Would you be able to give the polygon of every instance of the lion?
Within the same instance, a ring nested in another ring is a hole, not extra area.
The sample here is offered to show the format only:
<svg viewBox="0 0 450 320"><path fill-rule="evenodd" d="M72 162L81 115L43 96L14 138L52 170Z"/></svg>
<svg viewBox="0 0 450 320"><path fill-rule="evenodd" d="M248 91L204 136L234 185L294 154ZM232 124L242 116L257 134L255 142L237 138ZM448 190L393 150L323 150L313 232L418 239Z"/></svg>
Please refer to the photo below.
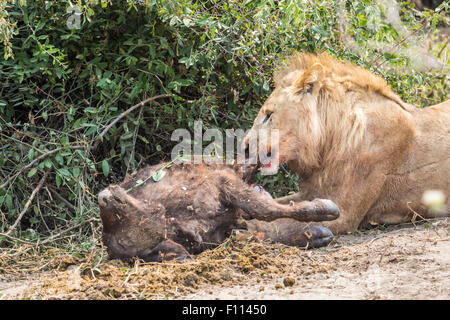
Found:
<svg viewBox="0 0 450 320"><path fill-rule="evenodd" d="M279 203L287 203L316 198L330 199L340 207L341 215L337 220L321 223L335 234L348 233L370 225L404 223L420 217L427 218L449 215L450 171L450 100L427 108L417 108L402 101L391 89L385 80L371 72L352 63L339 61L326 54L296 53L289 57L285 66L275 73L275 88L260 110L248 135L244 138L243 147L248 152L250 135L261 129L279 129L279 145L268 145L268 154L279 159L279 164L286 163L299 177L300 192L277 199ZM421 201L425 190L439 190L444 193L443 208L438 212L430 210ZM276 164L269 162L262 167L268 169L278 169Z"/></svg>

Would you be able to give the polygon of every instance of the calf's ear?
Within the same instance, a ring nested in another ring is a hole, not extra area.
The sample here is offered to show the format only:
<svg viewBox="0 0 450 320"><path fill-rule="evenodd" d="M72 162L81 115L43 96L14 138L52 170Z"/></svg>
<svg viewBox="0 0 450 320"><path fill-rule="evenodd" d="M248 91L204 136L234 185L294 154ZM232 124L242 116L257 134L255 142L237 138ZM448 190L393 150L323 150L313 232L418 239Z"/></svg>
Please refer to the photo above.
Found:
<svg viewBox="0 0 450 320"><path fill-rule="evenodd" d="M322 64L318 63L316 63L313 65L308 69L294 82L294 86L297 90L297 93L312 93L313 90L316 83L320 82L319 81L322 77L324 72L324 68Z"/></svg>

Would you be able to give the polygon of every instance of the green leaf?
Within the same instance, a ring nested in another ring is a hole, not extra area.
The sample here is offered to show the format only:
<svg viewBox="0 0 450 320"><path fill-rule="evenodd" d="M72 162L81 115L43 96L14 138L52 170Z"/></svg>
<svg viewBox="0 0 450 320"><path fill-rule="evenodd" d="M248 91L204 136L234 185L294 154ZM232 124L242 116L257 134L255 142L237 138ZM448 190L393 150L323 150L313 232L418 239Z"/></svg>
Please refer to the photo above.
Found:
<svg viewBox="0 0 450 320"><path fill-rule="evenodd" d="M70 176L71 174L70 173L67 169L61 168L57 170L59 171L59 173L63 176L71 177Z"/></svg>
<svg viewBox="0 0 450 320"><path fill-rule="evenodd" d="M108 161L106 159L102 161L102 170L105 177L107 177L109 174L110 169Z"/></svg>
<svg viewBox="0 0 450 320"><path fill-rule="evenodd" d="M56 154L55 159L58 163L58 164L62 165L64 164L64 160L62 156L60 155L62 154Z"/></svg>
<svg viewBox="0 0 450 320"><path fill-rule="evenodd" d="M9 194L6 195L6 199L5 203L9 211L10 209L10 212L13 208L13 199L11 195Z"/></svg>
<svg viewBox="0 0 450 320"><path fill-rule="evenodd" d="M33 168L28 172L27 177L29 178L33 176L35 173L36 175L37 169L38 168Z"/></svg>
<svg viewBox="0 0 450 320"><path fill-rule="evenodd" d="M78 177L80 173L80 169L76 167L72 169L73 176L76 178L78 178Z"/></svg>
<svg viewBox="0 0 450 320"><path fill-rule="evenodd" d="M50 168L52 167L52 163L50 159L48 158L47 158L43 161L45 168Z"/></svg>
<svg viewBox="0 0 450 320"><path fill-rule="evenodd" d="M56 174L55 177L56 184L58 188L60 187L61 183L61 178L59 174Z"/></svg>
<svg viewBox="0 0 450 320"><path fill-rule="evenodd" d="M98 113L98 109L96 108L90 107L88 107L84 109L85 114L86 113L90 113L94 114Z"/></svg>
<svg viewBox="0 0 450 320"><path fill-rule="evenodd" d="M34 150L32 149L30 149L28 153L28 157L29 161L32 161L34 157Z"/></svg>
<svg viewBox="0 0 450 320"><path fill-rule="evenodd" d="M166 172L164 170L160 169L160 170L155 171L152 175L153 180L156 182L160 181L165 176Z"/></svg>

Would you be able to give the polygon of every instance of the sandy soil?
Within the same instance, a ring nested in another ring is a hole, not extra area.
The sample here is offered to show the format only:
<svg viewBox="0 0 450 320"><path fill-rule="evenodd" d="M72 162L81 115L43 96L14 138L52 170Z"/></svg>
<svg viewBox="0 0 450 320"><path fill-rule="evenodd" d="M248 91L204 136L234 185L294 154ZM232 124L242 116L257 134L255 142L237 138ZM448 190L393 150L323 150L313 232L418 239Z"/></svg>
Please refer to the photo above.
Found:
<svg viewBox="0 0 450 320"><path fill-rule="evenodd" d="M315 269L323 269L319 272L314 272L299 270L296 261L292 261L291 269L284 273L282 277L272 277L263 281L254 278L248 280L245 284L228 288L212 287L187 296L187 299L348 299L450 299L450 236L449 220L436 222L430 227L415 227L391 228L387 232L373 230L361 235L347 235L339 237L334 244L327 248L308 252L305 257ZM330 268L330 264L334 264L335 268Z"/></svg>
<svg viewBox="0 0 450 320"><path fill-rule="evenodd" d="M19 277L6 274L0 277L0 299L293 299L450 299L450 217L413 225L394 226L363 231L337 237L328 247L307 251L295 248L252 241L230 241L214 250L206 251L189 262L181 263L166 262L162 264L136 263L131 266L115 260L111 261L105 260L100 263L89 260L71 260L66 257L53 268Z"/></svg>

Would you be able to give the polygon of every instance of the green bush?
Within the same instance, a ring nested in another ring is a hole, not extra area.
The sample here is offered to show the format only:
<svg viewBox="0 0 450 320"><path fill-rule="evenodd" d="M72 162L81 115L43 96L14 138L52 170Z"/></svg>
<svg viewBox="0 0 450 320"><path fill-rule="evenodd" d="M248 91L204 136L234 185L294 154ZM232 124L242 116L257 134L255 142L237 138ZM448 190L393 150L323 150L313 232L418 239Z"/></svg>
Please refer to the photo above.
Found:
<svg viewBox="0 0 450 320"><path fill-rule="evenodd" d="M5 182L23 167L51 150L59 150L18 175L0 191L0 206L1 232L5 232L16 220L43 174L49 171L45 184L20 222L14 235L34 241L38 236L45 236L67 225L75 225L98 215L95 194L106 185L118 181L144 164L170 159L170 152L175 143L169 140L175 128L193 129L194 120L202 119L204 129L212 127L248 129L261 105L272 90L272 73L285 55L294 50L316 52L325 51L339 58L353 61L385 77L405 101L424 106L440 102L448 98L449 86L446 38L439 35L439 28L448 34L449 4L443 3L434 11L416 11L407 3L400 3L398 21L389 2L368 0L348 1L320 0L302 1L231 0L177 1L91 1L79 4L82 11L80 29L71 29L67 26L69 1L12 1L0 3L0 35L3 57L0 61L0 181ZM295 179L284 169L276 177L257 178L274 194L279 196L297 188ZM104 128L129 107L149 97L166 93L174 95L137 109L120 121L107 132L96 150L91 146ZM416 50L414 45L430 41L425 53ZM418 61L430 63L418 66Z"/></svg>

